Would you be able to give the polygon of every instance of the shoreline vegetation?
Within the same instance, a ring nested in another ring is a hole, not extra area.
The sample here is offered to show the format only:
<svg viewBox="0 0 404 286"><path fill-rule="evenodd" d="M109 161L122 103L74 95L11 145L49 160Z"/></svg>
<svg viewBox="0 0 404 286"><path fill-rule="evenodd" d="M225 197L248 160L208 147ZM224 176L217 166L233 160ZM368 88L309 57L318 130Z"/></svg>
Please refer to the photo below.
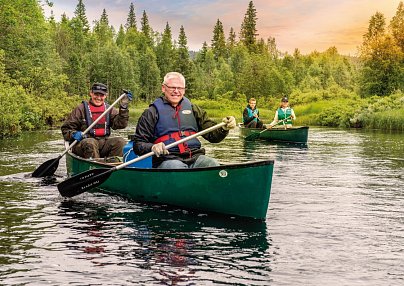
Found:
<svg viewBox="0 0 404 286"><path fill-rule="evenodd" d="M320 126L346 128L354 128L377 129L404 131L404 94L399 92L387 98L374 97L366 100L355 97L348 99L344 98L331 100L318 100L307 103L303 103L296 101L296 105L291 100L291 106L296 113L297 119L294 125ZM213 101L201 99L196 99L191 101L203 108L211 118L221 118L231 115L235 116L238 123L242 123L242 113L247 104L246 102L235 103L234 101L223 99L217 101ZM273 119L276 109L280 106L276 99L271 102L261 102L258 107L260 111L260 116L265 124L270 123ZM135 102L130 106L130 111L131 120L135 120L140 117L143 110L147 108L148 104L144 102ZM401 105L402 109L393 109Z"/></svg>
<svg viewBox="0 0 404 286"><path fill-rule="evenodd" d="M2 113L0 120L0 138L17 136L25 131L59 127L77 103L88 98L89 88L93 82L103 82L109 86L109 102L113 102L122 92L122 88L131 90L136 99L131 104L131 119L136 121L144 107L161 94L161 83L165 74L170 71L182 72L187 80L186 96L206 110L210 117L217 118L233 114L240 123L242 112L251 96L255 98L264 122L271 121L282 97L286 95L297 116L296 125L320 126L393 130L404 131L404 5L401 0L394 15L390 20L378 11L371 17L356 56L342 56L334 46L322 52L314 51L306 55L301 54L297 47L292 55L278 50L275 37L259 38L256 26L260 16L251 0L239 28L228 27L225 35L225 25L218 19L216 23L212 23L212 37L210 43L204 42L201 49L197 52L188 50L185 27L181 25L178 38L174 39L168 22L163 32L155 31L150 25L146 11L137 16L133 2L129 6L126 23L117 28L110 25L107 10L103 10L99 19L90 26L86 16L86 8L83 0L78 0L74 17L68 18L64 13L58 23L53 16L45 18L41 5L52 5L51 1L25 1L3 0L0 5L0 106Z"/></svg>

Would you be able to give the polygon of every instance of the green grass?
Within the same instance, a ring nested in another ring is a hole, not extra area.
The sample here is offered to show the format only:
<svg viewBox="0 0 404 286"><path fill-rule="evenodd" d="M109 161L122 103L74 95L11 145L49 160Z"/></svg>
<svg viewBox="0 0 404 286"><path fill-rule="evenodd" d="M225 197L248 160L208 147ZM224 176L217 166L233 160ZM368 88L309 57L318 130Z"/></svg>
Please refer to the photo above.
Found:
<svg viewBox="0 0 404 286"><path fill-rule="evenodd" d="M399 130L404 131L404 109L400 109L396 110L390 110L381 112L377 112L369 115L363 120L365 128L374 129L380 129Z"/></svg>
<svg viewBox="0 0 404 286"><path fill-rule="evenodd" d="M368 111L369 101L363 99L361 100L349 98L339 98L332 100L323 100L307 103L302 103L292 107L297 117L295 125L342 127L346 128L353 127L371 128L376 129L404 130L404 109L397 109L373 112ZM230 115L235 116L237 122L242 122L242 113L247 103L223 99L215 101L210 100L195 99L191 101L203 108L212 119L217 120ZM133 102L130 108L130 122L137 122L144 109L148 108L148 104L143 102ZM265 104L260 104L260 117L266 125L271 122L278 106L276 105L270 108L264 108Z"/></svg>

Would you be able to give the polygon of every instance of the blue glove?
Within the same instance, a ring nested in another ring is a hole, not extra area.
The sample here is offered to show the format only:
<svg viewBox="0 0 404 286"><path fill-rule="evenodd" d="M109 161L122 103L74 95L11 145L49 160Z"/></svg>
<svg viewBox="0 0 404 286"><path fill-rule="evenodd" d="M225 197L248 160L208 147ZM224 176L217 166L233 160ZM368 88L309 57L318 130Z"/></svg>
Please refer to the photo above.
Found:
<svg viewBox="0 0 404 286"><path fill-rule="evenodd" d="M132 91L127 91L126 94L130 102L131 101L133 100L133 96L131 92Z"/></svg>
<svg viewBox="0 0 404 286"><path fill-rule="evenodd" d="M77 131L72 134L72 138L78 141L79 142L84 138L83 133L84 132L78 131Z"/></svg>

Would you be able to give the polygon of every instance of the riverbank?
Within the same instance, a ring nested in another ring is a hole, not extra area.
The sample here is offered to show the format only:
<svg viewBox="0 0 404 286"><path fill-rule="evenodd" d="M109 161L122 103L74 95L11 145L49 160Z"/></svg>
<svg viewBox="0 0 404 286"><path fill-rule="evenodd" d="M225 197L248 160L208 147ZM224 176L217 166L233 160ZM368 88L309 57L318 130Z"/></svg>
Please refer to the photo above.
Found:
<svg viewBox="0 0 404 286"><path fill-rule="evenodd" d="M295 111L297 118L295 125L321 126L349 128L382 129L404 131L404 93L398 92L389 97L374 97L362 99L357 96L353 95L349 97L336 97L336 99L312 98L301 100L305 95L296 98L295 103L291 101L291 106ZM231 115L236 117L237 122L242 122L242 113L247 104L232 101L228 99L223 99L215 101L211 100L206 100L196 99L191 101L202 107L208 114L212 118L221 118ZM278 104L274 99L270 102L263 102L258 101L258 107L260 111L260 116L264 123L268 123L272 121ZM147 107L148 103L137 101L132 103L130 116L136 120Z"/></svg>

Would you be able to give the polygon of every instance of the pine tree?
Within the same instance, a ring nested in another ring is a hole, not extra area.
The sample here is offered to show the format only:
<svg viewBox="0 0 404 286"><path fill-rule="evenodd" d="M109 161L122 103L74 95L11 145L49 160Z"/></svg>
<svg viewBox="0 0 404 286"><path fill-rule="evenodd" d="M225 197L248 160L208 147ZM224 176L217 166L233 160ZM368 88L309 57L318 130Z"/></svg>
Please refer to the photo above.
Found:
<svg viewBox="0 0 404 286"><path fill-rule="evenodd" d="M109 21L107 13L105 9L103 9L103 11L101 15L100 20L95 22L94 31L95 34L100 43L103 42L109 41L113 42L113 36L114 32L113 27L109 27Z"/></svg>
<svg viewBox="0 0 404 286"><path fill-rule="evenodd" d="M177 58L176 60L175 71L179 72L183 74L186 80L187 84L187 92L188 96L191 96L193 92L193 85L192 70L193 68L191 60L190 62L189 51L187 45L187 39L184 28L181 24L178 40Z"/></svg>
<svg viewBox="0 0 404 286"><path fill-rule="evenodd" d="M103 9L103 11L101 15L100 22L100 24L107 26L109 26L109 21L107 13L105 9Z"/></svg>
<svg viewBox="0 0 404 286"><path fill-rule="evenodd" d="M143 11L143 14L141 20L141 31L144 35L146 38L147 44L151 47L153 44L153 38L152 40L153 31L150 25L149 24L148 15L147 17L146 11Z"/></svg>
<svg viewBox="0 0 404 286"><path fill-rule="evenodd" d="M131 2L128 16L127 21L125 25L126 30L130 29L131 28L135 30L136 32L137 28L136 19L135 13L134 6L133 2Z"/></svg>
<svg viewBox="0 0 404 286"><path fill-rule="evenodd" d="M223 25L219 19L218 18L213 31L212 48L216 60L221 57L225 57L226 55L226 45L224 32L223 27Z"/></svg>
<svg viewBox="0 0 404 286"><path fill-rule="evenodd" d="M196 61L199 63L203 63L205 60L208 49L208 45L207 45L206 41L204 41L202 47L200 51L197 55Z"/></svg>
<svg viewBox="0 0 404 286"><path fill-rule="evenodd" d="M163 33L162 36L161 42L157 44L156 48L157 64L159 68L162 77L171 70L173 65L172 62L174 51L172 36L171 28L167 22Z"/></svg>
<svg viewBox="0 0 404 286"><path fill-rule="evenodd" d="M189 55L187 44L187 39L184 28L181 24L178 40L177 59L176 64L176 68L178 72L183 73L183 74L187 72L190 60Z"/></svg>
<svg viewBox="0 0 404 286"><path fill-rule="evenodd" d="M236 33L234 31L233 27L230 28L229 36L227 42L227 47L230 51L236 44Z"/></svg>
<svg viewBox="0 0 404 286"><path fill-rule="evenodd" d="M256 10L252 1L250 1L249 4L246 14L245 14L243 22L241 26L240 37L240 41L247 47L250 52L254 52L256 47L255 48L256 42L257 33L256 26L257 18L257 14Z"/></svg>
<svg viewBox="0 0 404 286"><path fill-rule="evenodd" d="M86 16L86 11L85 6L82 0L79 0L74 13L75 17L76 18L81 21L83 29L83 31L88 32L90 28L89 25L88 20Z"/></svg>
<svg viewBox="0 0 404 286"><path fill-rule="evenodd" d="M123 27L121 23L119 30L118 31L118 32L115 43L120 47L122 47L125 40L125 32Z"/></svg>

